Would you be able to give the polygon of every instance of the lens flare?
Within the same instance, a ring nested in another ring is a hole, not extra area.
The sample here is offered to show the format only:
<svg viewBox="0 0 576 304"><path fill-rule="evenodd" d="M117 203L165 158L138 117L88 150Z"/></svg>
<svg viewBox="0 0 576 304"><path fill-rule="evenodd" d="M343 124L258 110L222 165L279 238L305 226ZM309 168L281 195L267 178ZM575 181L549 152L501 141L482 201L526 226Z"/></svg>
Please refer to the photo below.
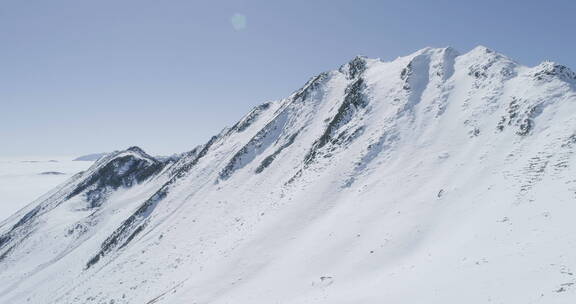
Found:
<svg viewBox="0 0 576 304"><path fill-rule="evenodd" d="M239 13L235 13L230 19L230 22L232 26L236 31L240 31L245 29L247 26L247 19L245 15Z"/></svg>

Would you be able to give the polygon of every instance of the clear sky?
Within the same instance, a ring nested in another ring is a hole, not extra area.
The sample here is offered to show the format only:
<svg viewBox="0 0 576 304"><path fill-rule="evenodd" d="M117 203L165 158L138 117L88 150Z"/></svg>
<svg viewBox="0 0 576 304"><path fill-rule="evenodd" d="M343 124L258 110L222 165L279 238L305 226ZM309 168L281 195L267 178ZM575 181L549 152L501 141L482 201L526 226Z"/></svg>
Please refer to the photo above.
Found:
<svg viewBox="0 0 576 304"><path fill-rule="evenodd" d="M262 102L286 97L314 75L335 68L359 54L391 60L427 46L439 47L452 46L464 53L479 43L507 55L526 65L534 65L544 60L553 60L575 69L576 65L576 1L443 0L403 1L291 1L93 0L0 0L0 155L75 155L120 149L136 144L153 154L167 154L186 151L203 142L226 126L231 125L254 106Z"/></svg>

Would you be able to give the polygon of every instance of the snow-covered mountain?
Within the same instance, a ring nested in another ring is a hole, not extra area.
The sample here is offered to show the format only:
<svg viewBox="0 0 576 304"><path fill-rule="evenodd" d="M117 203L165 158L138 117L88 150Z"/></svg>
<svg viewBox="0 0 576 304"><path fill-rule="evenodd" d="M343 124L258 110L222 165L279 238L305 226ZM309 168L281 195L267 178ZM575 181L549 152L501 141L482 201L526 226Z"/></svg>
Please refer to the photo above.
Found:
<svg viewBox="0 0 576 304"><path fill-rule="evenodd" d="M206 143L178 157L157 160L136 147L110 154L0 224L0 303L430 303L574 303L576 299L576 223L576 75L564 66L548 62L529 68L482 46L462 55L450 48L427 48L390 62L358 57L338 69L317 75L286 99L262 104Z"/></svg>
<svg viewBox="0 0 576 304"><path fill-rule="evenodd" d="M91 164L91 162L81 162L73 161L68 157L41 157L37 156L19 157L13 157L5 156L0 158L0 222L6 219L15 212L27 205L33 200L60 184L76 173L87 169Z"/></svg>

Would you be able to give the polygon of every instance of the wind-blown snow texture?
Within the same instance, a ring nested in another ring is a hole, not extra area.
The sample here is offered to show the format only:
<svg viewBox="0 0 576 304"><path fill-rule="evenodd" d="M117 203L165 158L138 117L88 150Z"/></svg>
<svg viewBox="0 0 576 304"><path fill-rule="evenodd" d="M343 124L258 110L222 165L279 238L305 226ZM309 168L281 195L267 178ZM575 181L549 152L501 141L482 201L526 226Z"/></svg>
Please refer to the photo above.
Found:
<svg viewBox="0 0 576 304"><path fill-rule="evenodd" d="M206 143L177 158L158 161L136 147L110 154L0 224L0 303L542 303L574 303L576 299L576 158L576 75L567 68L550 62L528 68L484 47L478 47L462 56L450 48L428 48L390 62L358 57L336 70L317 75L287 99L263 104Z"/></svg>

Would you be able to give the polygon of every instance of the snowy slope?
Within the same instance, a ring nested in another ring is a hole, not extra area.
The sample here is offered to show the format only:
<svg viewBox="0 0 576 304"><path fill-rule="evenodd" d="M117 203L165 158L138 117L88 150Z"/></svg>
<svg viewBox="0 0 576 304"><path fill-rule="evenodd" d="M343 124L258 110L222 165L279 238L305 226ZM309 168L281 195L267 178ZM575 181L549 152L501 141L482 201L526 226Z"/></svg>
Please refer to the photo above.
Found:
<svg viewBox="0 0 576 304"><path fill-rule="evenodd" d="M574 303L576 299L576 237L573 233L576 193L576 75L564 66L548 62L529 68L482 46L462 55L450 48L427 48L390 62L358 57L338 69L318 75L286 99L262 104L206 143L177 158L158 160L135 147L105 156L94 165L0 224L0 303Z"/></svg>
<svg viewBox="0 0 576 304"><path fill-rule="evenodd" d="M45 193L68 179L72 175L78 172L86 169L90 166L91 162L74 162L66 157L39 157L4 157L0 158L0 221L4 220L17 211Z"/></svg>

